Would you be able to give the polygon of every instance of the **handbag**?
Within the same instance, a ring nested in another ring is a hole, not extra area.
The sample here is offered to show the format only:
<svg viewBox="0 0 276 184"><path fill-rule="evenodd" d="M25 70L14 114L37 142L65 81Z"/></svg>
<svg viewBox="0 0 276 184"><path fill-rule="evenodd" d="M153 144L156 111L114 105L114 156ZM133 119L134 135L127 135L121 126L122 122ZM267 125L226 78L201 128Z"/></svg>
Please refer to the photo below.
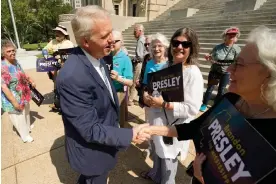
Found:
<svg viewBox="0 0 276 184"><path fill-rule="evenodd" d="M210 78L210 80L208 80L208 85L218 85L219 81L220 81L221 75L217 72L213 72L211 77ZM225 60L220 60L222 61L226 61L226 59L233 48L233 45L229 50L224 59ZM217 62L212 62L215 63ZM209 74L210 75L211 71Z"/></svg>
<svg viewBox="0 0 276 184"><path fill-rule="evenodd" d="M44 100L44 96L35 88L30 85L32 84L29 84L30 90L31 90L32 100L39 106L41 105Z"/></svg>

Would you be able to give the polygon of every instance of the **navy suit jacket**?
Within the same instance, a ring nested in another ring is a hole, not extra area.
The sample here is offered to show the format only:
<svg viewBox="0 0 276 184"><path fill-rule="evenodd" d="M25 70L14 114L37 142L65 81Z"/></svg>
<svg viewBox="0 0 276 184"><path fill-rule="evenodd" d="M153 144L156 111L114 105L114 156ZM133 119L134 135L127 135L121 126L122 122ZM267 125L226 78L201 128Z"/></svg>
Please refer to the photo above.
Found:
<svg viewBox="0 0 276 184"><path fill-rule="evenodd" d="M76 171L87 176L100 175L109 171L115 166L116 162L117 152L121 149L125 149L131 144L133 133L131 129L127 129L119 128L119 108L117 95L109 76L107 76L112 88L115 104L104 82L92 64L81 49L78 46L69 57L63 67L60 71L56 81L57 89L60 100L63 121L65 129L65 146L68 159L72 168ZM109 73L103 60L101 61L104 65L106 73L107 75Z"/></svg>

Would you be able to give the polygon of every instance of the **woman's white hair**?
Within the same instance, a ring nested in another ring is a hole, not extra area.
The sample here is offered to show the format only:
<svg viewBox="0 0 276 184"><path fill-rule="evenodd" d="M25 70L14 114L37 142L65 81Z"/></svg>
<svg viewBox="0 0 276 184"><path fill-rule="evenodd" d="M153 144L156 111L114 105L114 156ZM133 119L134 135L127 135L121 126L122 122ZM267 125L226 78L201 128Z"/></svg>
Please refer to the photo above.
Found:
<svg viewBox="0 0 276 184"><path fill-rule="evenodd" d="M95 21L96 20L101 19L105 19L110 17L109 12L102 8L102 7L96 5L92 5L90 6L85 6L77 9L75 15L71 21L71 25L74 33L77 44L79 45L81 44L80 42L82 37L91 37L91 30Z"/></svg>
<svg viewBox="0 0 276 184"><path fill-rule="evenodd" d="M122 32L117 30L113 30L112 32L113 38L119 38L122 42L123 40Z"/></svg>
<svg viewBox="0 0 276 184"><path fill-rule="evenodd" d="M158 40L158 42L159 40L164 47L165 47L165 52L166 50L165 54L167 58L167 50L170 44L168 40L165 35L164 35L160 33L155 33L157 34L150 35L150 39L151 39L150 43L149 50L151 57L153 57L153 53L152 48L153 43Z"/></svg>
<svg viewBox="0 0 276 184"><path fill-rule="evenodd" d="M264 96L269 105L276 111L276 32L264 26L260 26L252 31L249 35L248 40L249 43L255 43L258 49L258 53L260 61L265 67L267 67L270 72L270 78L265 92L264 90Z"/></svg>

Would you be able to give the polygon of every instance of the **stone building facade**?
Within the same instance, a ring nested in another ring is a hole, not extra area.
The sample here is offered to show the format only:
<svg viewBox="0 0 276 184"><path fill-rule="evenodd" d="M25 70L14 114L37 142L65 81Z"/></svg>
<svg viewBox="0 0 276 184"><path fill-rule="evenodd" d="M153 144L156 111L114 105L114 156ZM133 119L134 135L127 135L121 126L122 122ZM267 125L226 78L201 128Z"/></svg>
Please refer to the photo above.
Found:
<svg viewBox="0 0 276 184"><path fill-rule="evenodd" d="M148 21L152 20L162 13L175 4L181 0L64 0L64 3L69 3L74 7L72 8L77 8L82 6L93 5L98 5L108 10L112 13L119 16L132 17L145 17L147 21Z"/></svg>

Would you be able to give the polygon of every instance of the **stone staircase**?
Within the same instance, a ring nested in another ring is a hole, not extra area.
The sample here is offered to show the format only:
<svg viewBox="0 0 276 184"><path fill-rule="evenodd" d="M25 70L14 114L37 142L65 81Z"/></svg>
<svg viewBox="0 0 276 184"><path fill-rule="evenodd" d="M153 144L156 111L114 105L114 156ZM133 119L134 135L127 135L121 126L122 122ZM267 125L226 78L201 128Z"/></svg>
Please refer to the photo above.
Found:
<svg viewBox="0 0 276 184"><path fill-rule="evenodd" d="M140 23L145 26L145 35L154 34L158 32L163 33L169 40L172 35L178 28L185 27L190 27L197 31L200 43L199 66L204 78L205 87L206 87L208 74L211 64L204 59L204 55L210 52L214 46L223 42L220 36L225 29L231 26L235 26L240 27L241 35L237 43L241 48L245 45L247 36L252 29L262 25L266 26L273 29L276 29L276 0L267 0L258 10L252 11L254 10L229 13L223 13L225 3L232 0L182 0L163 14L153 21ZM135 50L136 41L133 36L133 26L123 32L124 42L125 47L127 48L131 56L135 54L134 50ZM200 9L193 17L171 18L168 13L170 10L183 9L188 7L196 8Z"/></svg>

